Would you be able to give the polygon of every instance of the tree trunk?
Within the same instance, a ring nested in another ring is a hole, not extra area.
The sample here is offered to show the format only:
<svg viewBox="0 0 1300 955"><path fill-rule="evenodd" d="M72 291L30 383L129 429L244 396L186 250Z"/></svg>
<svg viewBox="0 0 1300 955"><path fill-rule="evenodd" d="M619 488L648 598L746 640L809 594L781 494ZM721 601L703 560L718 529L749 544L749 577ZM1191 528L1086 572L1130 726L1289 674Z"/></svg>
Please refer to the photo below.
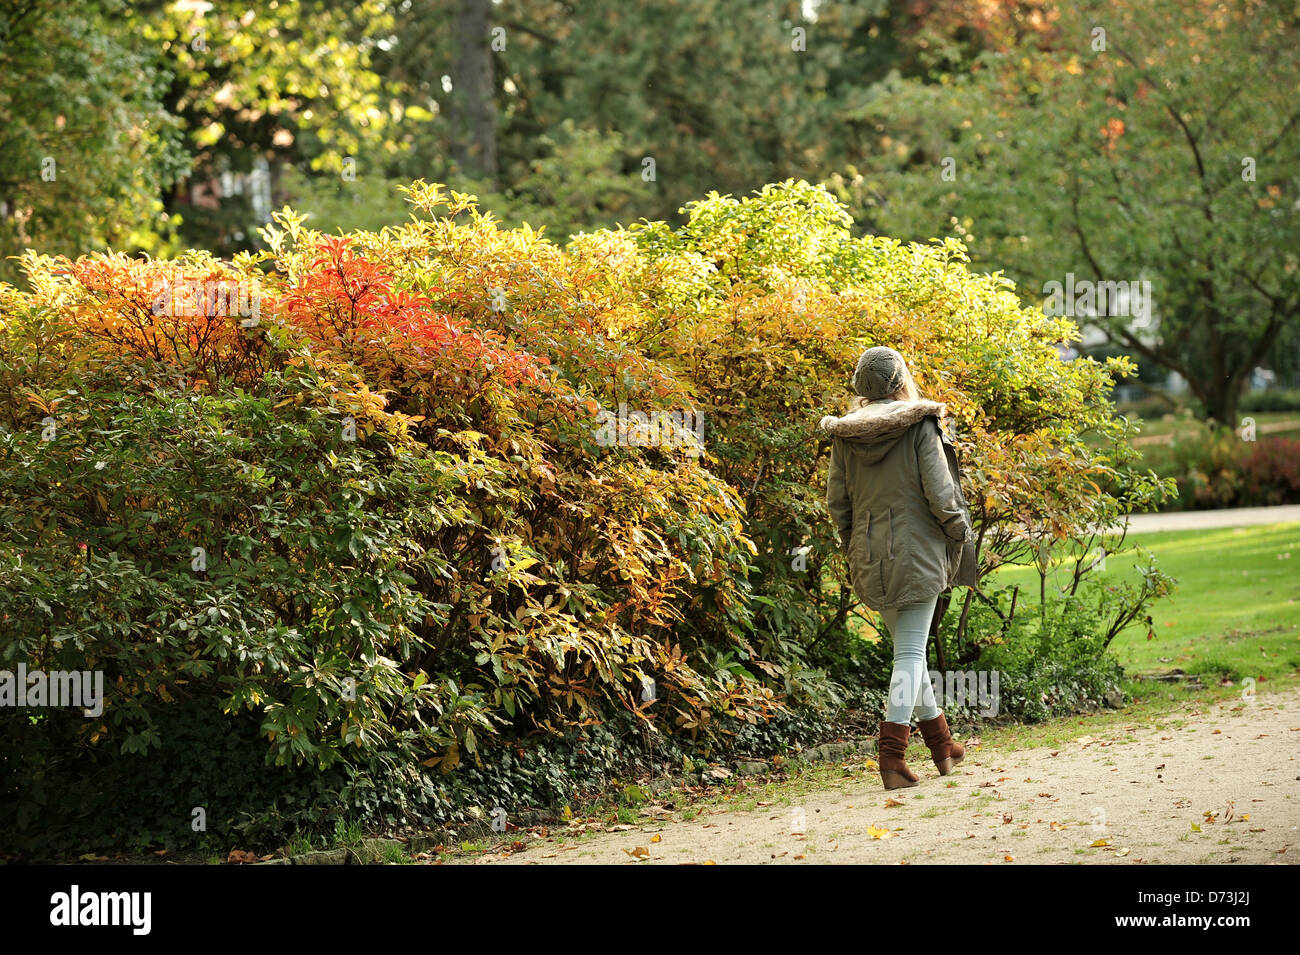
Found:
<svg viewBox="0 0 1300 955"><path fill-rule="evenodd" d="M497 175L496 126L490 19L493 0L459 0L456 22L458 51L452 70L451 119L454 133L452 153L466 174L495 184Z"/></svg>
<svg viewBox="0 0 1300 955"><path fill-rule="evenodd" d="M951 591L946 591L939 596L932 619L929 631L933 639L937 667L942 673L947 671L947 656L939 634L939 627L951 599Z"/></svg>

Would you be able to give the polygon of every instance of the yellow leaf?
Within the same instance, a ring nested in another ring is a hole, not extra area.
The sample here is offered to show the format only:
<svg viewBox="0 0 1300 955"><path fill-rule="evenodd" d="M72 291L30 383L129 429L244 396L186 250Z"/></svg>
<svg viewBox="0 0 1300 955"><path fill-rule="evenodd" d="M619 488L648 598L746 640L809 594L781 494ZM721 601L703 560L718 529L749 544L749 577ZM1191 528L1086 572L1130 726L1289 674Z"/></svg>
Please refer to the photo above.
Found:
<svg viewBox="0 0 1300 955"><path fill-rule="evenodd" d="M1103 839L1099 839L1091 843L1090 847L1106 847L1111 844L1107 840Z"/></svg>
<svg viewBox="0 0 1300 955"><path fill-rule="evenodd" d="M454 743L448 747L447 752L443 758L440 768L443 773L448 773L458 765L460 760L460 756L458 744Z"/></svg>
<svg viewBox="0 0 1300 955"><path fill-rule="evenodd" d="M662 837L661 834L655 834L650 841L652 843L658 843L662 841Z"/></svg>

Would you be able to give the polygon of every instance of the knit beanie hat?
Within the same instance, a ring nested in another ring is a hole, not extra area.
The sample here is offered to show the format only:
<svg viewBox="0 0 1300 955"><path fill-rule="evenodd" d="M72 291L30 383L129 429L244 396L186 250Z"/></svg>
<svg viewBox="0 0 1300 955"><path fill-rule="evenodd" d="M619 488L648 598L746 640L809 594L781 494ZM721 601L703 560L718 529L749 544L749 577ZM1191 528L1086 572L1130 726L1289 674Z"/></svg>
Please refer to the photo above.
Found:
<svg viewBox="0 0 1300 955"><path fill-rule="evenodd" d="M867 349L859 358L853 377L855 393L869 400L875 400L891 396L904 385L905 366L904 360L900 353L890 347L878 346Z"/></svg>

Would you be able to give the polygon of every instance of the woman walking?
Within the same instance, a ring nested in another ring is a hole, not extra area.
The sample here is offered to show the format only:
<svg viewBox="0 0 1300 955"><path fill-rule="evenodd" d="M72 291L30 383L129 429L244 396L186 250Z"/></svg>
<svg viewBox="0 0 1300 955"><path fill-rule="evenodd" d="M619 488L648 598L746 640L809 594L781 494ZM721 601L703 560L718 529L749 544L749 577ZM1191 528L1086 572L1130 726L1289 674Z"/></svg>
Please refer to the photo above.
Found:
<svg viewBox="0 0 1300 955"><path fill-rule="evenodd" d="M878 610L893 641L894 654L887 712L879 731L879 768L885 789L916 786L918 779L904 761L912 714L941 775L948 775L964 756L964 747L953 741L943 712L936 704L926 665L926 644L938 596L951 586L976 584L975 554L968 507L961 491L955 455L938 422L947 412L944 404L920 398L902 356L892 348L873 346L861 355L852 380L857 397L844 417L824 416L819 426L833 438L828 477L828 506L848 562L854 591L867 607Z"/></svg>

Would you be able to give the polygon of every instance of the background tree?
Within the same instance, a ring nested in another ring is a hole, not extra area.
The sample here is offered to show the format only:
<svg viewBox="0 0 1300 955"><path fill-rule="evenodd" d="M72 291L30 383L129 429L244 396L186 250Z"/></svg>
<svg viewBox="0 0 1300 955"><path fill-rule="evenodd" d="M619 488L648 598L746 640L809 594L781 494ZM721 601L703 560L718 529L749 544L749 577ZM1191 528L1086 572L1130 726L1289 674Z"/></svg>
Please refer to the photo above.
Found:
<svg viewBox="0 0 1300 955"><path fill-rule="evenodd" d="M0 0L0 183L0 279L13 281L19 273L11 258L31 244L52 252L76 252L86 248L124 245L153 250L161 207L159 195L187 170L179 122L165 108L163 78L151 59L116 27L127 5L113 0L68 5L51 0Z"/></svg>
<svg viewBox="0 0 1300 955"><path fill-rule="evenodd" d="M881 150L868 173L844 185L876 227L891 234L920 237L956 231L969 245L978 264L1002 267L1034 295L1052 280L1151 281L1157 314L1151 328L1134 327L1131 317L1100 315L1095 320L1112 341L1183 376L1210 419L1234 423L1241 390L1300 308L1300 218L1297 214L1300 109L1292 94L1300 79L1300 32L1294 10L1260 0L1230 6L1193 0L1141 0L1122 9L1094 4L1055 10L1055 32L1035 48L983 53L969 77L944 76L937 84L894 79L873 106L891 149Z"/></svg>

